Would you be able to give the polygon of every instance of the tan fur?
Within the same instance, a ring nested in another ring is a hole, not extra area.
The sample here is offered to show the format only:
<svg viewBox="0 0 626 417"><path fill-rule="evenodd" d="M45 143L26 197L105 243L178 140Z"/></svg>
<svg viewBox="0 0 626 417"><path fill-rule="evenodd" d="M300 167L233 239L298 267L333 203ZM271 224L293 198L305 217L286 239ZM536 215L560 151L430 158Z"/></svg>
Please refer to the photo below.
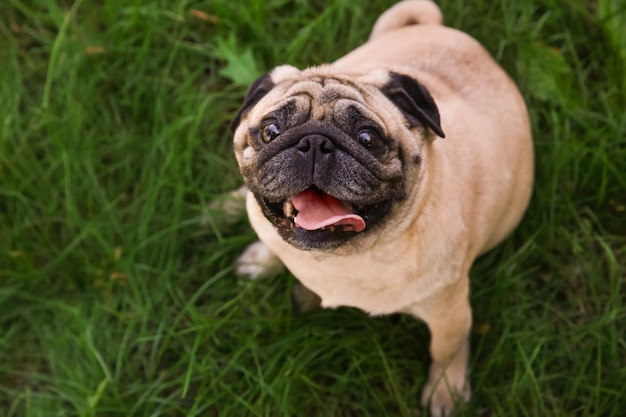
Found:
<svg viewBox="0 0 626 417"><path fill-rule="evenodd" d="M235 150L240 167L256 156L247 143L247 129L282 98L304 90L315 98L320 84L307 83L306 79L322 76L346 79L346 94L357 95L384 125L391 135L401 141L405 155L421 155L423 163L418 167L406 167L404 172L408 195L404 203L394 207L384 228L333 251L302 251L286 243L263 215L255 199L248 195L247 208L251 223L261 239L305 286L320 296L324 307L353 306L375 315L403 312L424 320L432 333L431 351L432 363L428 382L423 392L423 404L430 403L431 416L449 415L457 398L470 399L470 386L467 380L468 336L472 321L468 295L468 274L474 259L503 240L519 222L529 201L533 179L533 152L530 129L525 105L514 83L478 43L462 32L436 24L438 8L427 0L403 1L382 15L369 42L332 64L300 71L290 67L280 67L272 72L272 80L279 84L246 115L235 135ZM445 139L437 138L423 129L407 129L398 110L382 102L378 91L390 70L410 75L427 87L439 108ZM319 112L324 112L322 106L312 109L313 118ZM404 26L413 21L432 23ZM349 86L349 82L359 85L358 90Z"/></svg>
<svg viewBox="0 0 626 417"><path fill-rule="evenodd" d="M443 16L436 4L430 1L425 1L418 5L413 1L401 1L389 9L379 17L373 28L370 37L370 41L380 35L406 26L418 24L423 25L441 25L443 22Z"/></svg>

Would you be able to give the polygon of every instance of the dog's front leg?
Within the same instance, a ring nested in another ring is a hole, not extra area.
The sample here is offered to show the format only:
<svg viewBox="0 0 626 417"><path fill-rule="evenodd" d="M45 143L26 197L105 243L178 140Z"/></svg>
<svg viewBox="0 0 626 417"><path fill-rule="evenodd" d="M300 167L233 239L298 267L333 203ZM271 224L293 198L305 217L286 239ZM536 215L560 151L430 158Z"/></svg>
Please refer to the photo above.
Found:
<svg viewBox="0 0 626 417"><path fill-rule="evenodd" d="M469 353L469 346L468 337L472 322L471 311L468 296L468 279L466 274L463 279L441 291L429 299L409 309L410 313L425 321L431 331L431 364L428 381L422 393L422 403L425 407L430 403L430 412L432 417L450 416L456 401L469 401L471 394L470 384L467 377L467 365Z"/></svg>
<svg viewBox="0 0 626 417"><path fill-rule="evenodd" d="M275 275L283 271L284 267L279 258L261 241L257 241L247 246L236 262L235 275L255 279ZM246 210L246 197L248 193L248 188L244 185L237 189L222 195L208 205L209 212L214 214L218 221L216 221L217 225L229 225L234 223L242 218ZM201 220L201 224L206 225L212 221L212 217L207 216Z"/></svg>
<svg viewBox="0 0 626 417"><path fill-rule="evenodd" d="M260 241L256 241L247 247L237 260L235 273L236 275L254 279L276 275L282 272L285 268L280 260L270 249L266 244Z"/></svg>

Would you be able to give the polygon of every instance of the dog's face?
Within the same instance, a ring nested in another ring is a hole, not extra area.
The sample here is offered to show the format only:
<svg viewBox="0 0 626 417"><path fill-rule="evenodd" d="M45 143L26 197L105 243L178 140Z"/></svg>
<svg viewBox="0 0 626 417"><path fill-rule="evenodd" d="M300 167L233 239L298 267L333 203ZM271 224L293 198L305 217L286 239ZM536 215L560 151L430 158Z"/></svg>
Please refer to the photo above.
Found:
<svg viewBox="0 0 626 417"><path fill-rule="evenodd" d="M395 206L403 202L407 193L407 171L419 169L422 145L436 134L443 137L437 107L426 89L410 77L382 70L362 75L344 75L325 66L302 71L285 65L260 78L251 86L242 109L233 122L235 131L234 148L240 169L265 216L274 226L285 241L301 249L332 249L384 227Z"/></svg>

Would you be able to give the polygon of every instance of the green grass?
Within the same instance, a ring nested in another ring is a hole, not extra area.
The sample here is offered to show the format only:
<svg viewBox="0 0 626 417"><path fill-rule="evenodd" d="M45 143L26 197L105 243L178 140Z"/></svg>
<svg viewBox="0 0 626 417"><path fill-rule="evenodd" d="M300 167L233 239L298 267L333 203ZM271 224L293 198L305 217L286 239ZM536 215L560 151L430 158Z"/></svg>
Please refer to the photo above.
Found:
<svg viewBox="0 0 626 417"><path fill-rule="evenodd" d="M6 0L0 3L0 415L8 417L95 416L426 416L418 401L428 365L426 326L403 316L371 318L351 308L294 315L289 300L293 278L287 275L252 283L234 277L233 260L254 235L244 221L228 229L220 226L219 213L206 213L208 201L242 183L231 150L229 123L242 100L248 82L281 62L302 66L331 61L364 41L376 17L394 1L214 0L181 1L101 0ZM441 0L447 23L479 38L516 80L528 102L533 124L537 159L535 195L523 224L507 242L478 261L471 275L476 329L472 336L471 375L474 399L460 414L470 416L623 416L626 409L626 116L626 10L619 0L541 0L533 1ZM210 215L209 227L200 225Z"/></svg>

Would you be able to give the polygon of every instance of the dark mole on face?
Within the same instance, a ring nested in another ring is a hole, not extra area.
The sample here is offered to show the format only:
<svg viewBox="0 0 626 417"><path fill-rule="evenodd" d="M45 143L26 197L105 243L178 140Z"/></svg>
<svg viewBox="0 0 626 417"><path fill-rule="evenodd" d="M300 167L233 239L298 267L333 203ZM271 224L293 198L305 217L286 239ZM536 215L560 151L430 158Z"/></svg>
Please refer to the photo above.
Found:
<svg viewBox="0 0 626 417"><path fill-rule="evenodd" d="M421 160L422 160L420 155L417 155L413 157L413 161L415 165L419 165L421 164Z"/></svg>

